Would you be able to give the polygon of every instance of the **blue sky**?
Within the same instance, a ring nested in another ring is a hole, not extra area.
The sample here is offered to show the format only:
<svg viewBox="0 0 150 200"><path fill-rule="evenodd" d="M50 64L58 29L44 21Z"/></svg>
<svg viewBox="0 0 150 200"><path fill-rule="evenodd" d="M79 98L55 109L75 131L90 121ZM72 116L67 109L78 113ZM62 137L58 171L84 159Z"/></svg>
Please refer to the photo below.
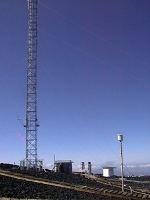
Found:
<svg viewBox="0 0 150 200"><path fill-rule="evenodd" d="M86 162L91 161L94 169L100 169L101 166L108 165L119 166L120 160L120 148L117 139L117 134L122 133L124 137L123 146L124 163L132 173L137 166L144 173L146 167L149 174L150 136L150 86L150 41L149 37L150 33L150 1L148 0L81 0L40 0L38 6L38 118L40 125L38 132L38 158L44 160L44 166L52 168L54 154L57 160L74 160L73 166L76 170L82 161ZM25 121L26 109L26 82L27 50L27 17L28 13L26 0L0 0L0 92L1 96L0 101L0 122L1 126L0 135L0 150L1 158L0 162L16 163L25 158L25 129L17 118Z"/></svg>

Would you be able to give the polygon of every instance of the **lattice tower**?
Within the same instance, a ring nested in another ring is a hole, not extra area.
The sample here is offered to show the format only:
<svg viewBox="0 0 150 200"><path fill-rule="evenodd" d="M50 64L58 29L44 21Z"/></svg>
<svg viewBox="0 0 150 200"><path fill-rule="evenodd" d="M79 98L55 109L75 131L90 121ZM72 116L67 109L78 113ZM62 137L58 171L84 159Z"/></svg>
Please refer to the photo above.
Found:
<svg viewBox="0 0 150 200"><path fill-rule="evenodd" d="M27 69L27 89L26 110L26 126L25 124L26 130L26 167L29 168L37 168L38 163L37 154L37 127L39 126L37 118L37 40L38 36L37 31L38 9L38 0L28 0L28 48Z"/></svg>

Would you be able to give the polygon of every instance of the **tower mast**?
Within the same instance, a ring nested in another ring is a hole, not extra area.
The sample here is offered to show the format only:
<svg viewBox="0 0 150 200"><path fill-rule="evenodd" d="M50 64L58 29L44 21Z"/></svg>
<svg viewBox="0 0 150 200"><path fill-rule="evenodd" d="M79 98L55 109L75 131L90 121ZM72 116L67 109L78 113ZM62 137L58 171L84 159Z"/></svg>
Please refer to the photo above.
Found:
<svg viewBox="0 0 150 200"><path fill-rule="evenodd" d="M28 45L27 66L27 89L26 110L26 125L25 123L26 131L26 167L29 168L37 168L38 166L37 151L37 127L39 126L37 118L37 40L38 36L37 34L37 30L38 4L38 0L28 0Z"/></svg>

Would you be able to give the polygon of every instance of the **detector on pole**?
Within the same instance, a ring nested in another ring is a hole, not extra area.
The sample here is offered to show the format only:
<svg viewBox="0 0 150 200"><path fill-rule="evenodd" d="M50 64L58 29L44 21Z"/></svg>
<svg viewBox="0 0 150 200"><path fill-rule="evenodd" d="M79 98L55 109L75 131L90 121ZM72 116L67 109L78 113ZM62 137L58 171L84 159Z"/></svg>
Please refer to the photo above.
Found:
<svg viewBox="0 0 150 200"><path fill-rule="evenodd" d="M123 135L122 134L118 134L118 141L122 142L123 140Z"/></svg>

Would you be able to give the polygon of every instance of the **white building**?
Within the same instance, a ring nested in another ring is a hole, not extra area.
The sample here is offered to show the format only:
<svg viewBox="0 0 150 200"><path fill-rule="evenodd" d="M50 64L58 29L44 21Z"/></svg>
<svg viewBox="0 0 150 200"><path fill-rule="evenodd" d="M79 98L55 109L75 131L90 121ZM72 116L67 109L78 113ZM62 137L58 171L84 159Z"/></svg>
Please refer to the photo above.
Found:
<svg viewBox="0 0 150 200"><path fill-rule="evenodd" d="M106 177L110 177L114 175L114 168L116 167L103 167L103 176Z"/></svg>

